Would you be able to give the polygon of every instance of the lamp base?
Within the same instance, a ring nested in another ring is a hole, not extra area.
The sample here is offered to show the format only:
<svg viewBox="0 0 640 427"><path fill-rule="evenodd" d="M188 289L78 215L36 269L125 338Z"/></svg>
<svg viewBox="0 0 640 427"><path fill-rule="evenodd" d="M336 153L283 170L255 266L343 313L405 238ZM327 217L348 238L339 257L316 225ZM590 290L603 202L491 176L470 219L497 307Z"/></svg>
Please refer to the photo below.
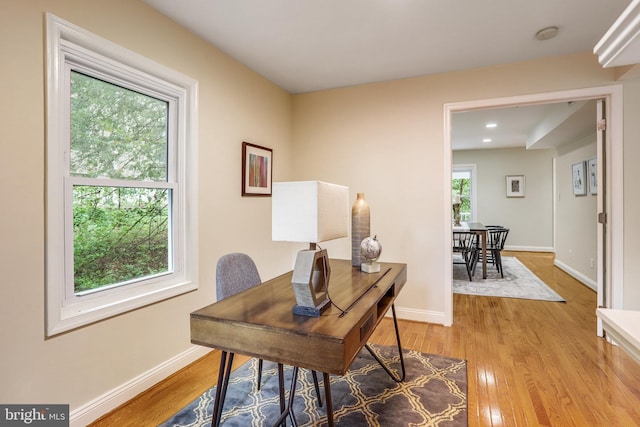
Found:
<svg viewBox="0 0 640 427"><path fill-rule="evenodd" d="M317 306L313 307L305 306L295 304L292 310L294 315L300 315L310 317L319 317L323 311L330 307L330 301L327 299L323 301Z"/></svg>
<svg viewBox="0 0 640 427"><path fill-rule="evenodd" d="M314 248L315 249L303 250L298 253L292 277L292 284L296 300L296 304L293 308L293 313L295 314L313 317L319 317L322 311L329 307L329 300L327 290L331 271L327 251L325 250Z"/></svg>
<svg viewBox="0 0 640 427"><path fill-rule="evenodd" d="M379 263L374 262L368 263L370 262L363 262L361 265L361 270L362 272L371 273L375 273L380 272L381 268Z"/></svg>

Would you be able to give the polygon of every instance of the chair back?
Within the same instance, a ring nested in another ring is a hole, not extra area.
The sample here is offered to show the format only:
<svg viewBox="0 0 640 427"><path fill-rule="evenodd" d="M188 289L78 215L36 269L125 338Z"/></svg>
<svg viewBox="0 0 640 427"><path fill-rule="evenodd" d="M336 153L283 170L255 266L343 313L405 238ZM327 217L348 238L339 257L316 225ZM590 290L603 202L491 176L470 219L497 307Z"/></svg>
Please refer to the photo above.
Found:
<svg viewBox="0 0 640 427"><path fill-rule="evenodd" d="M473 232L467 231L453 231L453 252L459 252L465 254L470 252L474 250L477 235Z"/></svg>
<svg viewBox="0 0 640 427"><path fill-rule="evenodd" d="M232 253L223 256L218 260L216 270L216 295L218 301L231 296L248 289L261 283L261 279L254 261L248 255L241 253Z"/></svg>
<svg viewBox="0 0 640 427"><path fill-rule="evenodd" d="M508 233L509 233L509 229L504 227L496 227L487 230L487 234L488 246L492 249L503 251L504 247Z"/></svg>

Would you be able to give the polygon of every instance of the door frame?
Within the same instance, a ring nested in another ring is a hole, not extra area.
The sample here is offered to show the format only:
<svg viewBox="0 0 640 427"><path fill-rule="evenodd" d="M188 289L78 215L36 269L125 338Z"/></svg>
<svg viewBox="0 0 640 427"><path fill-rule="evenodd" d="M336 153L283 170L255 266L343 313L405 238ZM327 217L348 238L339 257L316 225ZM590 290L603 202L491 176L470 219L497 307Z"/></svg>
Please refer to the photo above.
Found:
<svg viewBox="0 0 640 427"><path fill-rule="evenodd" d="M452 145L451 141L453 113L476 110L595 99L605 99L607 123L607 137L605 143L605 182L604 203L607 208L608 228L604 241L598 246L598 254L603 253L603 244L606 248L604 259L604 274L599 274L599 281L603 279L610 289L611 300L607 308L621 309L623 305L623 261L624 257L623 212L623 88L621 84L606 86L497 98L449 103L444 104L444 194L450 194L452 174ZM443 247L447 263L444 269L445 293L444 291L445 325L453 325L453 294L451 260L452 254L450 239L452 228L450 217L450 200L446 196L443 211L445 233ZM603 289L600 282L597 289Z"/></svg>

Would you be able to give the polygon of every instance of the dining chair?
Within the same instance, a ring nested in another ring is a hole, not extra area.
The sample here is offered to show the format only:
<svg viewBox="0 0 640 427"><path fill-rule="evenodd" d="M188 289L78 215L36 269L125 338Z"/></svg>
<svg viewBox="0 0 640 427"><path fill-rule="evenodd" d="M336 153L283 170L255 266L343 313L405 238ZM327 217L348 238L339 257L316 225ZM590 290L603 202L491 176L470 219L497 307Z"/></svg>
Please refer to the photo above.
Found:
<svg viewBox="0 0 640 427"><path fill-rule="evenodd" d="M222 256L217 262L216 273L216 294L218 302L229 297L258 285L262 282L259 273L255 264L251 257L243 253L231 253ZM257 388L260 391L263 365L263 359L258 359ZM312 371L312 374L318 400L318 406L322 406L316 371ZM229 355L232 357L233 353Z"/></svg>
<svg viewBox="0 0 640 427"><path fill-rule="evenodd" d="M458 259L454 256L453 264L464 264L470 281L474 281L472 277L476 262L478 257L476 253L477 249L477 234L469 231L453 231L453 253L461 255Z"/></svg>
<svg viewBox="0 0 640 427"><path fill-rule="evenodd" d="M504 278L504 274L501 254L504 248L507 237L509 232L508 228L501 226L487 226L487 246L486 250L487 258L487 262L489 262L496 267L502 278ZM480 259L482 251L477 249L476 253L476 257ZM475 264L474 266L474 273L475 271Z"/></svg>
<svg viewBox="0 0 640 427"><path fill-rule="evenodd" d="M502 227L488 230L488 243L490 251L493 257L493 261L498 269L500 273L502 278L504 278L504 273L501 254L504 247L509 232L509 228Z"/></svg>

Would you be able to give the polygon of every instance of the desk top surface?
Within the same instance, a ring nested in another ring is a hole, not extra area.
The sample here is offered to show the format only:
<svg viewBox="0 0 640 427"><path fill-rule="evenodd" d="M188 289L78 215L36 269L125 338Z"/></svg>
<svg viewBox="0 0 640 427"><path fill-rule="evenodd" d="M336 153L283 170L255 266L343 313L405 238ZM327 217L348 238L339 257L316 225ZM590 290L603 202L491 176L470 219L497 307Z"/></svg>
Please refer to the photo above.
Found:
<svg viewBox="0 0 640 427"><path fill-rule="evenodd" d="M318 317L308 317L293 314L292 309L296 302L291 282L292 272L284 274L250 289L191 313L191 339L193 343L291 365L340 375L344 375L355 358L394 301L406 281L406 264L381 263L381 272L368 274L354 268L349 260L330 260L331 272L329 287L330 297L340 309L332 305Z"/></svg>
<svg viewBox="0 0 640 427"><path fill-rule="evenodd" d="M331 273L329 285L329 294L332 300L339 308L332 305L318 318L295 315L291 311L296 302L291 282L292 272L289 272L235 295L191 313L191 318L214 322L253 325L261 328L278 329L298 334L317 334L334 337L339 339L345 336L368 309L378 301L395 284L394 294L397 294L406 280L406 264L390 263L380 263L382 270L378 273L364 273L351 265L351 261L330 259ZM340 309L349 311L342 316Z"/></svg>

